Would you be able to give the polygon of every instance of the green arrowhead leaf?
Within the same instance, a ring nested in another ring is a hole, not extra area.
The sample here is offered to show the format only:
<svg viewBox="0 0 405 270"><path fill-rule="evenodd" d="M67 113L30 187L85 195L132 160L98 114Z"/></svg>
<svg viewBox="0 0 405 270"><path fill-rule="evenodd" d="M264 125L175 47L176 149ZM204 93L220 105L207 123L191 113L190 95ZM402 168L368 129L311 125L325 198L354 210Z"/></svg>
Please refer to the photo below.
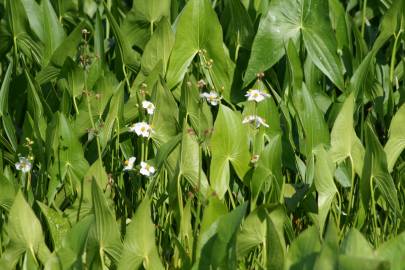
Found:
<svg viewBox="0 0 405 270"><path fill-rule="evenodd" d="M212 8L210 1L206 0L190 0L185 7L180 16L176 25L176 31L174 47L170 59L168 69L166 76L167 82L170 89L174 88L177 84L183 80L189 66L199 50L207 50L206 58L214 61L212 68L213 75L213 82L218 92L223 87L224 91L223 94L225 98L230 98L230 92L231 80L233 72L232 68L228 64L229 62L223 46L222 32L220 24L216 14Z"/></svg>
<svg viewBox="0 0 405 270"><path fill-rule="evenodd" d="M393 118L390 125L389 134L389 138L384 148L387 158L387 162L389 173L393 170L395 163L405 147L405 105L402 105Z"/></svg>
<svg viewBox="0 0 405 270"><path fill-rule="evenodd" d="M224 105L220 105L218 115L214 125L214 131L211 139L211 143L210 147L212 152L212 158L210 170L211 177L210 182L212 188L222 199L228 187L230 174L229 169L229 161L233 166L233 167L241 180L249 168L250 155L248 147L247 132L246 127L242 125L242 121L241 116Z"/></svg>
<svg viewBox="0 0 405 270"><path fill-rule="evenodd" d="M290 39L297 45L302 37L306 48L311 59L315 64L328 78L332 80L339 89L344 90L344 82L339 60L337 54L336 42L333 33L328 15L329 14L328 1L318 0L276 0L271 2L266 15L262 17L259 26L258 31L253 43L251 57L250 57L244 80L246 85L253 80L258 72L262 72L268 69L278 62L285 53L285 47Z"/></svg>
<svg viewBox="0 0 405 270"><path fill-rule="evenodd" d="M152 221L151 217L150 204L150 198L146 197L139 206L129 226L128 226L121 258L118 268L120 270L138 269L142 264L145 269L164 269L159 257L155 242L155 226Z"/></svg>

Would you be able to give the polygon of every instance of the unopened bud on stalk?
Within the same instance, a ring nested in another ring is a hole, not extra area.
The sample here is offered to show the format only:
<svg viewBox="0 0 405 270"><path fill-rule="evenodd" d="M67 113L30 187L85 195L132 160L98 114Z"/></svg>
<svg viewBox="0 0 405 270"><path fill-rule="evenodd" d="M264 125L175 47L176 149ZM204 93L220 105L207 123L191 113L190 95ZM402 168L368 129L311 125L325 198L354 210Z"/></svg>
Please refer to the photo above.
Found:
<svg viewBox="0 0 405 270"><path fill-rule="evenodd" d="M201 89L205 87L207 85L206 82L202 79L197 82L197 87Z"/></svg>

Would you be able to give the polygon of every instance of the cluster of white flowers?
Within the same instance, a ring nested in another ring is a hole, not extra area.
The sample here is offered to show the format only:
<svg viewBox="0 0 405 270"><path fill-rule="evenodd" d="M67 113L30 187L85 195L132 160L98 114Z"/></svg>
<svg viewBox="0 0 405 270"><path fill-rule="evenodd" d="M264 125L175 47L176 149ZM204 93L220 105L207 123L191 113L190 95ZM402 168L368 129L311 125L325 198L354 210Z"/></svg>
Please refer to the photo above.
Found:
<svg viewBox="0 0 405 270"><path fill-rule="evenodd" d="M138 136L147 137L145 138L149 137L152 131L152 130L151 126L147 123L143 121L142 122L138 122L134 124L130 127L130 131L136 133Z"/></svg>
<svg viewBox="0 0 405 270"><path fill-rule="evenodd" d="M129 129L130 131L135 133L139 136L141 136L147 138L150 136L153 131L152 127L147 122L143 121L133 124ZM140 172L141 174L149 177L155 173L155 168L147 163L142 161L140 164ZM145 100L143 101L142 102L142 107L146 110L147 114L152 115L153 115L155 110L155 106L152 102ZM136 161L136 157L130 157L129 159L124 162L125 167L124 165L123 171L130 171L134 169L135 161Z"/></svg>
<svg viewBox="0 0 405 270"><path fill-rule="evenodd" d="M264 119L256 115L249 115L244 118L242 122L244 124L252 124L257 128L261 127L259 126L269 127L269 126L265 121Z"/></svg>
<svg viewBox="0 0 405 270"><path fill-rule="evenodd" d="M19 163L18 161L15 165L16 169L25 173L29 172L32 168L32 165L28 158L23 157L19 157Z"/></svg>
<svg viewBox="0 0 405 270"><path fill-rule="evenodd" d="M246 96L249 102L250 101L260 102L264 100L269 97L270 97L270 95L264 92L257 89L252 89L248 90Z"/></svg>
<svg viewBox="0 0 405 270"><path fill-rule="evenodd" d="M140 136L147 138L149 137L153 130L152 129L152 128L147 122L143 121L142 122L138 122L134 124L129 128L130 132L133 132ZM142 102L142 106L147 112L147 114L152 115L153 115L155 110L155 106L152 102L145 100Z"/></svg>
<svg viewBox="0 0 405 270"><path fill-rule="evenodd" d="M154 167L150 165L145 162L142 162L140 163L141 167L140 172L142 175L149 176L153 175L155 173L155 169Z"/></svg>
<svg viewBox="0 0 405 270"><path fill-rule="evenodd" d="M154 174L155 172L155 168L147 163L142 161L140 164L141 167L140 172L143 175L148 177ZM124 171L130 171L134 169L135 161L136 161L136 157L130 157L129 159L124 162L125 166L123 170Z"/></svg>
<svg viewBox="0 0 405 270"><path fill-rule="evenodd" d="M271 97L270 96L269 94L257 89L251 89L249 90L248 90L245 96L246 96L248 101L253 101L257 103L261 102L267 98ZM269 127L269 126L264 119L259 116L255 115L248 115L243 119L242 123L245 124L251 124L255 126L255 128L259 128L260 126Z"/></svg>
<svg viewBox="0 0 405 270"><path fill-rule="evenodd" d="M134 164L136 160L136 157L130 157L129 159L124 162L125 166L123 170L126 171L128 171L133 170Z"/></svg>
<svg viewBox="0 0 405 270"><path fill-rule="evenodd" d="M146 112L150 115L153 115L155 109L155 105L151 102L144 100L142 103L142 107L148 111Z"/></svg>
<svg viewBox="0 0 405 270"><path fill-rule="evenodd" d="M204 99L210 104L213 106L217 106L222 98L223 97L219 96L217 92L213 91L209 92L211 93L204 92L200 94L200 97Z"/></svg>

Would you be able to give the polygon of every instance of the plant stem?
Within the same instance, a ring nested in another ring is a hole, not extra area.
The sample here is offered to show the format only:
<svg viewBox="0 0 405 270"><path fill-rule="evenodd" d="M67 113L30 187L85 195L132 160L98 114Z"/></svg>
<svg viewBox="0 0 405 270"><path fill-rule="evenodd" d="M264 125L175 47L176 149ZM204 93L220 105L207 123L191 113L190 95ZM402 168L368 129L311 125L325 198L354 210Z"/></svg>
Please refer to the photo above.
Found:
<svg viewBox="0 0 405 270"><path fill-rule="evenodd" d="M390 82L392 83L394 79L395 65L396 59L395 59L397 48L398 41L401 35L402 31L402 29L400 29L398 33L394 34L395 39L391 55L390 68ZM402 18L401 20L401 28L402 26Z"/></svg>
<svg viewBox="0 0 405 270"><path fill-rule="evenodd" d="M373 223L374 227L374 234L375 246L378 246L378 242L379 242L377 230L378 230L377 216L376 209L376 205L374 193L373 181L373 177L371 177L370 182L371 201L372 205L371 206Z"/></svg>
<svg viewBox="0 0 405 270"><path fill-rule="evenodd" d="M366 19L367 4L367 0L363 0L362 15L361 33L361 35L364 39L365 26L366 22L367 17Z"/></svg>
<svg viewBox="0 0 405 270"><path fill-rule="evenodd" d="M352 203L353 205L352 199L353 201L354 185L355 184L354 181L355 177L354 173L354 165L352 157L350 155L351 169L351 185L350 189L349 198L348 212L347 214L350 219L350 217L352 209Z"/></svg>

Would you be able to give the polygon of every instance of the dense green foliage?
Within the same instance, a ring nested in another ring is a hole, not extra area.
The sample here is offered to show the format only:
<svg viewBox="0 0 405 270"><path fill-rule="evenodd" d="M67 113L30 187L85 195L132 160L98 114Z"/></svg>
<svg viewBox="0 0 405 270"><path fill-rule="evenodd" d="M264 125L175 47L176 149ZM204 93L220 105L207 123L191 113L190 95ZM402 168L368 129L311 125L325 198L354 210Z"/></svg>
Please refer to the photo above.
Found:
<svg viewBox="0 0 405 270"><path fill-rule="evenodd" d="M405 269L405 136L405 2L401 0L108 0L0 0L0 269L154 269Z"/></svg>

